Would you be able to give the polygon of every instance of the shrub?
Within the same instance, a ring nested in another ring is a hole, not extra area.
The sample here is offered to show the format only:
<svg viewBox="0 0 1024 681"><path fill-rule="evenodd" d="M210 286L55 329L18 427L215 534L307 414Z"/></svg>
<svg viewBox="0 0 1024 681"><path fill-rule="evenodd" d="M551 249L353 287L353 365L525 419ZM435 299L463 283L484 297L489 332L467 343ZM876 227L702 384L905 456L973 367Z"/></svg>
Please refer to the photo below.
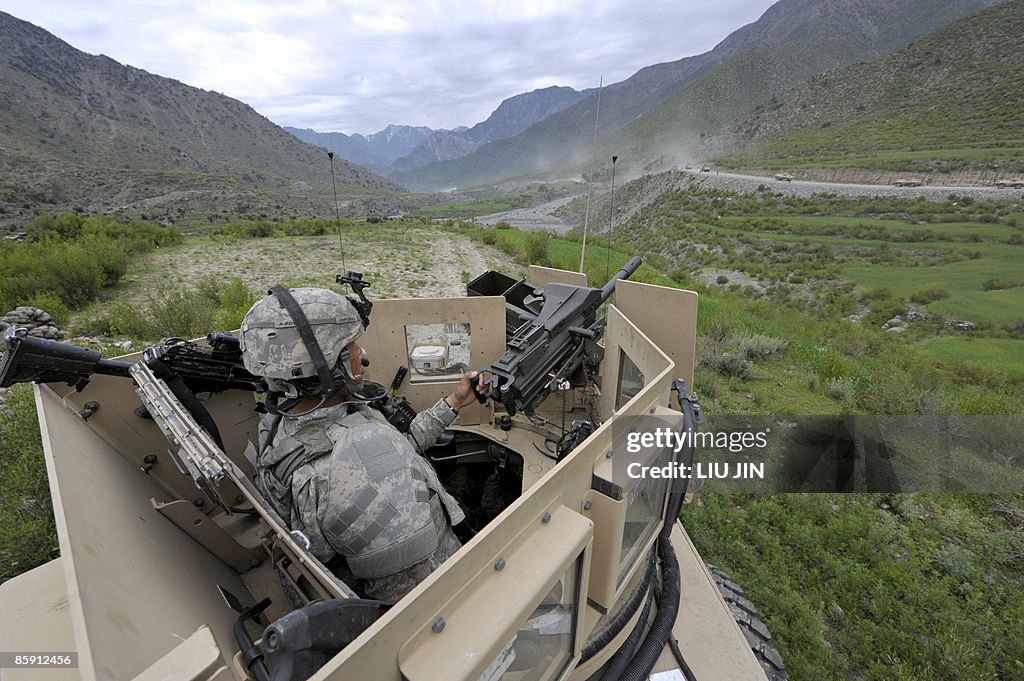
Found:
<svg viewBox="0 0 1024 681"><path fill-rule="evenodd" d="M728 283L730 279L725 275L723 274L718 276L716 279L716 283L720 285L724 285Z"/></svg>
<svg viewBox="0 0 1024 681"><path fill-rule="evenodd" d="M783 351L788 347L788 343L784 340L760 334L756 334L751 336L742 336L736 339L734 343L737 352L742 356L748 359L756 359L768 356Z"/></svg>
<svg viewBox="0 0 1024 681"><path fill-rule="evenodd" d="M846 369L845 362L841 354L834 349L830 349L820 355L817 364L817 375L822 384L826 385L831 381L841 378L846 375Z"/></svg>
<svg viewBox="0 0 1024 681"><path fill-rule="evenodd" d="M35 307L48 313L53 317L54 323L61 327L66 326L70 319L70 310L58 296L51 292L44 292L36 295L26 301L27 305Z"/></svg>
<svg viewBox="0 0 1024 681"><path fill-rule="evenodd" d="M500 230L507 230L513 228L507 221L501 220L503 221L498 221L495 225L495 229Z"/></svg>
<svg viewBox="0 0 1024 681"><path fill-rule="evenodd" d="M828 396L840 401L845 399L851 388L851 383L850 379L844 378L835 378L825 382L825 391Z"/></svg>
<svg viewBox="0 0 1024 681"><path fill-rule="evenodd" d="M237 278L224 282L212 276L200 282L196 288L170 290L149 297L144 307L120 301L112 306L108 317L110 330L114 333L150 341L168 337L196 338L214 330L230 330L238 327L244 314L257 297Z"/></svg>
<svg viewBox="0 0 1024 681"><path fill-rule="evenodd" d="M947 290L939 288L932 288L928 289L924 289L915 293L910 296L910 301L916 303L924 305L943 299L948 298L950 294Z"/></svg>
<svg viewBox="0 0 1024 681"><path fill-rule="evenodd" d="M990 279L982 285L983 290L988 291L1007 289L1011 288L1015 285L1013 283L1005 280L995 279Z"/></svg>
<svg viewBox="0 0 1024 681"><path fill-rule="evenodd" d="M716 360L715 366L715 370L719 373L725 376L738 378L745 381L753 377L755 368L753 364L744 358L736 355L728 354Z"/></svg>
<svg viewBox="0 0 1024 681"><path fill-rule="evenodd" d="M486 229L482 231L481 239L484 244L492 245L496 244L497 236L494 230Z"/></svg>
<svg viewBox="0 0 1024 681"><path fill-rule="evenodd" d="M528 264L546 265L549 263L548 252L548 248L550 237L549 233L542 231L533 231L528 234L525 245L525 257Z"/></svg>

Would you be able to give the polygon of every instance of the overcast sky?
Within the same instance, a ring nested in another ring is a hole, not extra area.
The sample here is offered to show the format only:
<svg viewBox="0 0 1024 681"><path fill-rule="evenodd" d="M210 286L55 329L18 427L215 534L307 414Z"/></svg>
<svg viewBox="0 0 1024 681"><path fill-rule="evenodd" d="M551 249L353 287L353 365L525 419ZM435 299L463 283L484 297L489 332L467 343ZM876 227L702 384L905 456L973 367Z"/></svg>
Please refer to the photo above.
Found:
<svg viewBox="0 0 1024 681"><path fill-rule="evenodd" d="M242 100L278 124L325 131L372 133L391 123L446 128L482 122L506 97L552 85L566 85L580 90L623 80L645 66L706 52L738 27L755 21L776 0L377 0L300 0L270 2L231 0L141 0L133 2L105 0L2 0L2 10L40 26L79 49Z"/></svg>

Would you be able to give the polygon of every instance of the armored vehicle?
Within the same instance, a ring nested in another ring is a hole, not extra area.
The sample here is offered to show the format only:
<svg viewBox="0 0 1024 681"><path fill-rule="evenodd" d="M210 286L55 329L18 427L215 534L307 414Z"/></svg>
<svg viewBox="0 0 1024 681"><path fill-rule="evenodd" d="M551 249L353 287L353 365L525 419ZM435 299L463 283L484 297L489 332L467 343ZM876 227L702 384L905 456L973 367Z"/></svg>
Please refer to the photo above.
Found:
<svg viewBox="0 0 1024 681"><path fill-rule="evenodd" d="M203 680L553 681L599 679L764 681L767 659L772 679L782 678L781 665L740 591L709 570L677 519L686 484L680 479L622 476L620 439L654 417L678 429L693 429L700 415L691 394L698 294L620 279L601 289L588 288L582 274L533 267L527 283L489 272L461 299L375 300L371 323L360 342L373 356L372 372L420 410L449 392L465 365L509 372L519 383L495 381L492 399L466 407L428 457L475 525L459 551L395 604L363 600L341 566L322 564L256 491L246 449L257 437L256 390L236 373L200 376L201 409L188 405L149 369L186 351L214 366L232 339L224 334L193 343L178 340L116 362L72 353L82 364L60 358L34 387L59 538L60 557L0 586L0 650L33 652L3 670L3 679ZM568 337L572 349L531 388L506 359L528 345L546 351ZM634 462L656 469L687 453L655 446L638 453ZM18 373L16 352L9 350L0 363L0 375ZM597 305L613 287L616 296L597 312ZM572 318L562 303L587 314ZM222 378L238 389L216 389Z"/></svg>
<svg viewBox="0 0 1024 681"><path fill-rule="evenodd" d="M998 188L1024 188L1024 179L1006 179L995 182L994 186Z"/></svg>
<svg viewBox="0 0 1024 681"><path fill-rule="evenodd" d="M923 181L919 179L915 178L900 178L895 181L894 185L898 187L918 187L922 185Z"/></svg>
<svg viewBox="0 0 1024 681"><path fill-rule="evenodd" d="M794 178L794 176L789 174L781 173L775 174L775 180L780 181L791 182Z"/></svg>

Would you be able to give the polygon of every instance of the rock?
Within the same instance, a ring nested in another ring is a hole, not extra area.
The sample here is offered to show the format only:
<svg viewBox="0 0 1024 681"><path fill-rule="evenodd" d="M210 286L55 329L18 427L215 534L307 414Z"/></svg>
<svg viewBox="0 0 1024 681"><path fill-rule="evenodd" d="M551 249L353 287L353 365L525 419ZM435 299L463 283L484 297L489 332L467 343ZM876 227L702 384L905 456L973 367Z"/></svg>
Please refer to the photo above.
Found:
<svg viewBox="0 0 1024 681"><path fill-rule="evenodd" d="M134 345L132 341L131 340L127 340L122 344L122 348L126 351L130 351L133 349Z"/></svg>
<svg viewBox="0 0 1024 681"><path fill-rule="evenodd" d="M922 321L928 319L929 316L926 307L919 305L909 304L905 315L907 320L912 321Z"/></svg>
<svg viewBox="0 0 1024 681"><path fill-rule="evenodd" d="M905 332L908 328L904 326L897 326L895 327L890 327L886 328L887 332L898 334Z"/></svg>

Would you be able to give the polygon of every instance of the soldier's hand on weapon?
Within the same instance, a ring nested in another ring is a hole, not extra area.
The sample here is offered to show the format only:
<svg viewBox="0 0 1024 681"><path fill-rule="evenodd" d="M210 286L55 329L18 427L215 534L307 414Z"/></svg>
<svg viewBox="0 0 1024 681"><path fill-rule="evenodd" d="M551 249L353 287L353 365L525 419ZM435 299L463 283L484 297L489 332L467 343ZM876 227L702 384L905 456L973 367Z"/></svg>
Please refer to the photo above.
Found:
<svg viewBox="0 0 1024 681"><path fill-rule="evenodd" d="M456 411L471 404L479 399L478 395L486 395L489 388L485 381L479 380L480 374L477 370L463 374L459 383L453 393L446 398L450 406Z"/></svg>

